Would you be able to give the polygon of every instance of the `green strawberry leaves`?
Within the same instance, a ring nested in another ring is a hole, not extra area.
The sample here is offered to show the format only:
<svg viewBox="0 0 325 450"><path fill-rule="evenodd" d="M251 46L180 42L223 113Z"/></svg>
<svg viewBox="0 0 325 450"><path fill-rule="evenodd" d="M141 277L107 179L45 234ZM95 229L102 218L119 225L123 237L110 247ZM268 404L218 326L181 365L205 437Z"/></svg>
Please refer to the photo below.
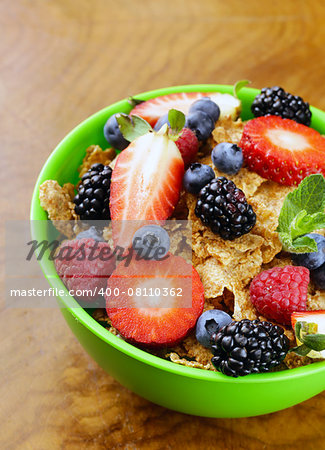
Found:
<svg viewBox="0 0 325 450"><path fill-rule="evenodd" d="M314 174L305 178L295 190L287 195L284 201L279 217L277 230L284 249L285 250L292 253L304 253L317 251L317 245L314 240L304 235L313 231L320 229L325 228L325 177L321 174Z"/></svg>
<svg viewBox="0 0 325 450"><path fill-rule="evenodd" d="M235 98L238 98L238 94L241 89L251 83L251 81L247 80L240 80L235 83L233 87L233 94Z"/></svg>
<svg viewBox="0 0 325 450"><path fill-rule="evenodd" d="M294 352L301 356L306 356L309 352L313 350L319 352L325 350L325 334L321 334L317 333L317 324L313 323L301 322L297 321L295 325L295 332L297 339L303 344L291 349L290 352Z"/></svg>
<svg viewBox="0 0 325 450"><path fill-rule="evenodd" d="M118 123L121 132L124 138L131 142L136 139L136 138L145 134L153 130L149 123L140 117L135 115L129 116L121 113L116 115L116 119Z"/></svg>
<svg viewBox="0 0 325 450"><path fill-rule="evenodd" d="M145 103L145 100L134 98L136 97L129 96L131 97L128 97L127 101L132 108L133 108L139 104L143 103L144 101Z"/></svg>
<svg viewBox="0 0 325 450"><path fill-rule="evenodd" d="M121 113L116 115L116 119L118 123L121 132L124 138L131 142L137 138L149 132L154 132L150 124L142 118L136 115L129 116L125 114ZM169 129L166 123L159 132L160 134L165 133L169 135L167 136L175 142L179 137L185 124L185 115L180 111L173 109L171 109L168 114L168 120L170 124Z"/></svg>
<svg viewBox="0 0 325 450"><path fill-rule="evenodd" d="M185 115L180 111L175 109L171 109L168 113L168 120L170 125L169 136L169 137L175 141L179 138L181 132L185 125Z"/></svg>

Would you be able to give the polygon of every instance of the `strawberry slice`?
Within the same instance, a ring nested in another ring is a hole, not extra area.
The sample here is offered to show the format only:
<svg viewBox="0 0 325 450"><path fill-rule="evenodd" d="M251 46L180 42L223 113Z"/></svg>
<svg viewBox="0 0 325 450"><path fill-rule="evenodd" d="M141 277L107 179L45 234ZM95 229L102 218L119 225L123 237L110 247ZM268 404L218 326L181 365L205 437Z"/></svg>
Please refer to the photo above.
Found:
<svg viewBox="0 0 325 450"><path fill-rule="evenodd" d="M176 93L157 97L139 104L134 107L130 113L130 115L138 115L154 126L160 117L168 113L169 109L176 109L183 112L186 115L192 103L201 98L207 96L211 98L211 100L218 104L220 111L220 117L224 117L229 116L235 119L238 117L241 108L241 104L239 100L230 94L224 94L216 92L205 93L191 92L183 92L181 93Z"/></svg>
<svg viewBox="0 0 325 450"><path fill-rule="evenodd" d="M107 313L113 325L125 339L138 345L156 347L171 346L182 340L195 325L198 318L202 314L204 303L204 289L198 274L196 270L182 258L169 253L167 258L159 261L137 260L133 258L128 266L121 262L108 280L105 298Z"/></svg>
<svg viewBox="0 0 325 450"><path fill-rule="evenodd" d="M314 310L316 311L294 312L291 316L291 323L294 331L297 322L302 322L302 329L310 335L315 334L325 334L325 310ZM308 354L309 357L314 358L325 358L325 350L321 351L316 351L311 349L311 350ZM298 336L296 335L297 345L301 345L302 343Z"/></svg>
<svg viewBox="0 0 325 450"><path fill-rule="evenodd" d="M245 125L242 137L239 145L243 151L245 161L248 167L263 177L285 185L297 185L307 176L314 173L321 173L325 176L325 138L320 135L317 131L313 129L289 119L283 119L277 116L264 116L248 121Z"/></svg>
<svg viewBox="0 0 325 450"><path fill-rule="evenodd" d="M146 221L164 220L170 217L179 199L184 171L184 165L182 157L175 143L162 130L157 133L150 132L134 140L124 151L119 154L112 174L110 192L110 210L113 227L113 233L116 237L115 243L126 248L131 244L132 236L137 228L134 222L128 224L128 221ZM114 234L114 224L117 220L120 223L116 224Z"/></svg>

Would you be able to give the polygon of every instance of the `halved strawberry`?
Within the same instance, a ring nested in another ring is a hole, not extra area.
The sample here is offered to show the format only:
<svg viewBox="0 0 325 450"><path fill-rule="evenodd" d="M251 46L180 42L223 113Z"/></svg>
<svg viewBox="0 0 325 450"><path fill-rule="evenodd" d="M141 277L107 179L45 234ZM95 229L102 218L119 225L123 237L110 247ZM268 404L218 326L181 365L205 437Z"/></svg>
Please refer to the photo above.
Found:
<svg viewBox="0 0 325 450"><path fill-rule="evenodd" d="M283 119L277 116L264 116L248 121L245 125L242 137L239 145L243 151L245 161L248 167L263 177L285 185L297 185L307 176L313 173L321 173L325 176L325 138L320 135L320 133L313 129L289 119Z"/></svg>
<svg viewBox="0 0 325 450"><path fill-rule="evenodd" d="M195 325L198 318L202 314L204 303L204 289L198 274L196 270L182 258L169 253L167 258L159 261L147 260L133 258L129 265L121 262L108 280L107 288L105 297L107 313L113 325L125 339L133 343L143 346L161 347L174 345L184 338Z"/></svg>
<svg viewBox="0 0 325 450"><path fill-rule="evenodd" d="M181 155L175 143L169 138L167 133L162 130L157 133L151 132L137 138L124 150L119 154L112 174L110 190L110 212L113 225L113 234L117 237L115 243L127 249L130 244L133 235L138 225L127 221L156 221L164 220L170 217L179 199L184 171L184 163ZM115 221L120 221L115 226L115 234L114 227Z"/></svg>
<svg viewBox="0 0 325 450"><path fill-rule="evenodd" d="M216 92L205 93L191 92L183 92L181 93L175 93L154 98L136 105L130 113L130 115L138 115L154 126L160 117L168 113L169 109L176 109L183 112L185 114L187 114L190 107L193 102L205 96L209 97L216 103L217 103L220 109L220 117L230 116L235 120L239 115L241 107L241 102L235 97L229 94L224 94Z"/></svg>
<svg viewBox="0 0 325 450"><path fill-rule="evenodd" d="M314 310L316 311L294 312L291 316L291 321L293 330L295 330L297 321L302 324L301 331L303 336L305 332L308 335L319 334L323 334L325 338L325 310ZM307 353L309 357L316 358L325 358L325 350L319 351L314 350L311 348L309 353ZM296 336L297 344L302 346L303 342L300 340L304 338L300 336ZM308 351L308 348L305 350Z"/></svg>

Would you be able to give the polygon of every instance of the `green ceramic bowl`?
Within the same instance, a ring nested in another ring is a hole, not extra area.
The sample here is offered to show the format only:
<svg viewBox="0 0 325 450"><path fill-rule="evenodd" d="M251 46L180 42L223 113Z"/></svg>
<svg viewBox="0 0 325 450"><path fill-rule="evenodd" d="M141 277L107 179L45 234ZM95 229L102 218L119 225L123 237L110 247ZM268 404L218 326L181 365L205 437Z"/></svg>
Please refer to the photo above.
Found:
<svg viewBox="0 0 325 450"><path fill-rule="evenodd" d="M325 390L325 362L315 363L308 366L285 371L266 374L257 374L235 379L218 373L180 366L147 353L131 345L110 333L93 319L84 309L80 308L71 296L57 299L67 322L81 344L99 365L123 385L148 400L174 410L194 415L212 417L241 417L258 415L272 412L289 407L305 400ZM46 179L54 179L61 183L77 181L77 169L81 162L87 147L92 144L106 145L102 131L107 118L117 112L130 112L130 106L125 99L102 110L87 119L69 133L51 154L45 164L36 183L31 206L31 220L46 220L47 216L40 206L38 197L40 184ZM191 85L166 88L139 94L137 98L148 99L169 93L197 91L202 92L217 91L225 93L232 93L232 86L216 85ZM53 263L43 258L40 264L53 288L66 289L56 274ZM245 88L240 91L240 97L243 103L242 118L247 119L251 117L250 106L258 91L250 88ZM325 113L312 107L312 127L325 134ZM46 239L46 231L38 227L33 227L33 238L39 240Z"/></svg>

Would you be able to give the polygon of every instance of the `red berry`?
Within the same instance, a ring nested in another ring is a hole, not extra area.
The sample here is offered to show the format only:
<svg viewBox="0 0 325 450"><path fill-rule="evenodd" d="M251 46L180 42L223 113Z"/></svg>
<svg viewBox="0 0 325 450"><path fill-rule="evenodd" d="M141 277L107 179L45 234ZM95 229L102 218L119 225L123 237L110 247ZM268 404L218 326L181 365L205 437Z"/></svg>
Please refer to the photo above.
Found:
<svg viewBox="0 0 325 450"><path fill-rule="evenodd" d="M132 115L137 115L145 119L149 123L154 126L160 117L168 113L170 109L176 109L181 111L185 114L187 114L189 109L193 102L205 96L209 96L211 97L215 94L191 92L187 93L183 92L179 93L170 94L154 98L136 105L133 109L129 114Z"/></svg>
<svg viewBox="0 0 325 450"><path fill-rule="evenodd" d="M127 341L144 346L160 347L174 345L184 338L195 325L198 318L202 314L204 303L204 289L197 271L181 257L168 254L168 258L156 261L150 260L137 260L133 258L128 266L122 261L117 267L108 281L106 293L106 303L107 313L113 325ZM118 297L114 296L114 292L118 292ZM150 292L154 293L154 296L150 296Z"/></svg>
<svg viewBox="0 0 325 450"><path fill-rule="evenodd" d="M312 310L314 311L298 312L294 312L291 317L291 322L293 330L295 330L295 326L296 322L300 322L304 321L308 323L315 323L319 326L317 332L319 333L323 333L323 329L325 332L325 310Z"/></svg>
<svg viewBox="0 0 325 450"><path fill-rule="evenodd" d="M61 279L69 290L74 290L73 296L80 300L95 301L98 297L100 289L105 289L109 277L115 268L115 259L112 255L110 247L106 242L99 242L88 238L78 239L64 241L60 247L55 262L56 270Z"/></svg>
<svg viewBox="0 0 325 450"><path fill-rule="evenodd" d="M110 198L110 208L113 230L114 243L127 249L131 243L134 232L140 227L140 221L165 220L171 216L178 202L184 173L184 163L177 146L166 134L162 135L152 132L137 138L124 150L118 155L111 179Z"/></svg>
<svg viewBox="0 0 325 450"><path fill-rule="evenodd" d="M183 128L182 133L176 142L175 142L182 156L184 163L185 169L194 161L198 151L199 145L198 140L194 132L188 128Z"/></svg>
<svg viewBox="0 0 325 450"><path fill-rule="evenodd" d="M145 101L135 106L129 114L132 115L137 115L143 118L153 126L154 126L159 119L161 117L168 113L170 109L176 109L187 115L191 106L195 101L207 96L219 106L220 110L220 117L231 117L235 121L241 110L241 101L229 94L223 94L219 92L180 92L161 96Z"/></svg>
<svg viewBox="0 0 325 450"><path fill-rule="evenodd" d="M307 293L309 281L309 270L304 267L288 265L282 268L276 267L262 272L253 279L250 286L250 297L253 304L259 313L269 319L285 325L290 325L291 314L296 311L305 311L306 307Z"/></svg>
<svg viewBox="0 0 325 450"><path fill-rule="evenodd" d="M325 138L320 135L320 133L313 129L289 119L283 119L277 116L264 116L248 121L245 125L242 137L239 145L243 151L244 159L248 167L263 177L285 185L297 185L307 176L313 173L321 173L325 176Z"/></svg>

